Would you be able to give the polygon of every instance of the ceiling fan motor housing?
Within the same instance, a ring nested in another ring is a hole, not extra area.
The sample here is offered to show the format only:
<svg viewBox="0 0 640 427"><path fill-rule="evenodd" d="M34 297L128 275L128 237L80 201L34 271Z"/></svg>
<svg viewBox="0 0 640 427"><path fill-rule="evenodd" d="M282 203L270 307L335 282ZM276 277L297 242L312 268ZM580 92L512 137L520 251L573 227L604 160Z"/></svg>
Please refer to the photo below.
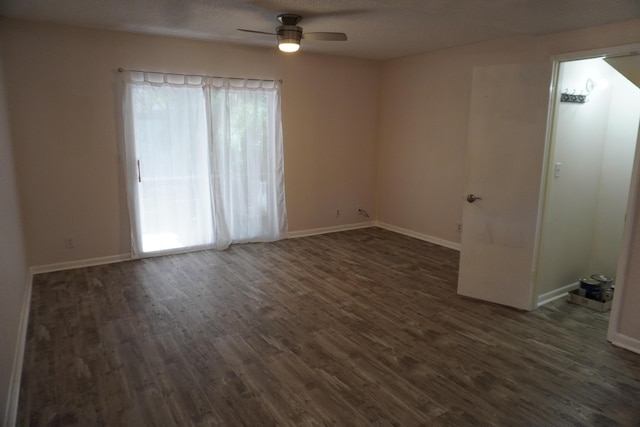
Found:
<svg viewBox="0 0 640 427"><path fill-rule="evenodd" d="M295 14L284 13L286 14L281 14L277 16L277 20L282 24L285 26L296 26L302 19L303 18L299 15Z"/></svg>
<svg viewBox="0 0 640 427"><path fill-rule="evenodd" d="M302 33L303 29L296 24L303 18L299 15L295 14L288 14L286 13L278 15L277 19L282 25L278 27L276 31L279 41L299 43L302 38Z"/></svg>
<svg viewBox="0 0 640 427"><path fill-rule="evenodd" d="M284 25L277 27L277 35L279 41L284 40L294 40L299 43L302 38L302 28L294 25Z"/></svg>

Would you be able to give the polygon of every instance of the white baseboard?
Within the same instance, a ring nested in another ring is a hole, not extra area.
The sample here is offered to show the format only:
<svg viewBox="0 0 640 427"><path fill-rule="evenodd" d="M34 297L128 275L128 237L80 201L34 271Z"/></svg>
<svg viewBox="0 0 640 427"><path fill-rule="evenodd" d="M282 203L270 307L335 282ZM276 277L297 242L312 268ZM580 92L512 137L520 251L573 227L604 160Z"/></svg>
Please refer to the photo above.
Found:
<svg viewBox="0 0 640 427"><path fill-rule="evenodd" d="M122 255L117 255L95 258L85 259L67 262L30 267L30 274L36 274L67 270L114 263L131 260L131 254L120 254Z"/></svg>
<svg viewBox="0 0 640 427"><path fill-rule="evenodd" d="M33 281L33 275L29 273L26 280L27 281L23 298L18 328L17 343L14 355L13 368L9 385L9 393L7 399L4 426L15 426L17 421L17 416L21 378L26 344L27 332Z"/></svg>
<svg viewBox="0 0 640 427"><path fill-rule="evenodd" d="M378 227L429 242L460 251L460 244L415 232L410 230L375 221L364 222L296 231L287 233L289 238L297 238L337 232L353 230L372 227ZM101 265L114 263L131 260L131 253L117 255L78 260L67 262L50 264L30 267L30 275Z"/></svg>
<svg viewBox="0 0 640 427"><path fill-rule="evenodd" d="M610 341L614 345L636 353L640 354L640 340L618 333L616 333Z"/></svg>
<svg viewBox="0 0 640 427"><path fill-rule="evenodd" d="M336 232L353 230L372 227L376 225L376 221L370 221L368 222L351 224L336 226L319 228L303 230L299 231L289 232L289 238L294 238L305 237Z"/></svg>
<svg viewBox="0 0 640 427"><path fill-rule="evenodd" d="M579 289L579 282L575 282L568 285L562 287L540 295L537 298L537 307L539 307L556 300L561 298L566 297L567 293L575 289Z"/></svg>
<svg viewBox="0 0 640 427"><path fill-rule="evenodd" d="M344 231L366 228L373 227L377 227L432 243L455 250L460 250L460 244L420 233L410 230L388 224L377 221L368 221L370 222L357 223L331 227L327 227L290 232L289 233L289 238L297 238Z"/></svg>
<svg viewBox="0 0 640 427"><path fill-rule="evenodd" d="M381 228L401 234L416 238L420 240L426 241L432 243L445 247L459 251L461 248L460 243L450 241L427 235L410 230L388 224L379 221L374 224Z"/></svg>

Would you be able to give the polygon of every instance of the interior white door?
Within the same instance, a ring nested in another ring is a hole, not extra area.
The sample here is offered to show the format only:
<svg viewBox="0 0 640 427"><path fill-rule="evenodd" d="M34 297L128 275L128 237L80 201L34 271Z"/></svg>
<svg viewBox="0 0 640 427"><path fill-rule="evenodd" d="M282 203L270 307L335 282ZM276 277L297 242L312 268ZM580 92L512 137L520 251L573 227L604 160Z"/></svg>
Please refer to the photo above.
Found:
<svg viewBox="0 0 640 427"><path fill-rule="evenodd" d="M533 276L536 234L545 143L546 126L552 67L551 63L474 67L470 114L467 159L466 191L464 203L458 294L526 310L533 309Z"/></svg>

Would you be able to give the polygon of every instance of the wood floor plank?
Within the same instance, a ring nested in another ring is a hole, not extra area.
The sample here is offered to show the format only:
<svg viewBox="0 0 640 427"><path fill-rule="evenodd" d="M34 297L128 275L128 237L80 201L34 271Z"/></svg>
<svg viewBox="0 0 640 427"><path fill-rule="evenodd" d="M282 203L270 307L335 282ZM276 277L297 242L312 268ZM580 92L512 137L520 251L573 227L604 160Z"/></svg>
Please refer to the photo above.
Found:
<svg viewBox="0 0 640 427"><path fill-rule="evenodd" d="M458 252L376 228L371 228L268 243L235 245L225 251L204 251L35 275L19 403L18 425L147 426L299 426L303 425L442 426L640 426L640 356L612 346L605 339L609 316L560 300L528 313L456 296Z"/></svg>

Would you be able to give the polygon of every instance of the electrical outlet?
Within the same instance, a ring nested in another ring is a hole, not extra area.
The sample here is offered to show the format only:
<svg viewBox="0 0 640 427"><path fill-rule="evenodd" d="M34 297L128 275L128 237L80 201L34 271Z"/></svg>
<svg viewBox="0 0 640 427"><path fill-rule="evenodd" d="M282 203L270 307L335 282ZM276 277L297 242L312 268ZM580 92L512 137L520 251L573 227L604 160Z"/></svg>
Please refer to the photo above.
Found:
<svg viewBox="0 0 640 427"><path fill-rule="evenodd" d="M73 249L74 247L74 243L73 238L67 237L65 237L64 240L64 247L67 249Z"/></svg>
<svg viewBox="0 0 640 427"><path fill-rule="evenodd" d="M457 232L461 232L462 230L462 225L463 224L459 223L457 225Z"/></svg>
<svg viewBox="0 0 640 427"><path fill-rule="evenodd" d="M341 215L339 208L337 211L336 209L336 218L339 218Z"/></svg>

